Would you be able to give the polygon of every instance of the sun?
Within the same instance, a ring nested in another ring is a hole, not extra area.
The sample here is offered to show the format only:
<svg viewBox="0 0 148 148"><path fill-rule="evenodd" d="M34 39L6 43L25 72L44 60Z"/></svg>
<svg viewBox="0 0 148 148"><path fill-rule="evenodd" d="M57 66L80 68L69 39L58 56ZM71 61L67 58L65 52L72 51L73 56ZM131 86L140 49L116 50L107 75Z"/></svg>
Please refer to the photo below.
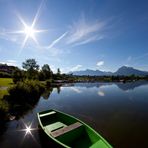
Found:
<svg viewBox="0 0 148 148"><path fill-rule="evenodd" d="M36 30L35 32L35 29L29 26L25 26L24 33L25 35L29 37L34 38L35 34Z"/></svg>
<svg viewBox="0 0 148 148"><path fill-rule="evenodd" d="M20 35L20 33L25 35L25 37L21 47L23 47L20 49L23 49L26 43L29 38L32 38L37 45L39 45L39 44L36 38L36 33L39 33L49 31L47 30L39 30L34 28L35 25L37 20L37 17L35 17L31 25L30 26L22 19L24 18L21 18L18 14L18 17L24 28L23 30L19 30L14 33L19 33Z"/></svg>
<svg viewBox="0 0 148 148"><path fill-rule="evenodd" d="M17 34L23 34L25 36L23 41L22 42L21 47L18 53L19 56L20 54L23 50L28 40L31 39L36 43L36 47L41 47L36 37L36 34L40 34L41 33L49 31L47 30L49 29L44 30L46 29L37 29L37 28L35 29L36 24L40 15L40 13L42 6L44 2L43 0L41 3L42 4L40 4L38 9L32 22L31 24L31 21L29 26L24 20L19 14L20 13L16 13L17 16L19 20L23 27L23 29L22 30L18 30L10 32L10 33Z"/></svg>
<svg viewBox="0 0 148 148"><path fill-rule="evenodd" d="M35 34L38 33L44 32L48 30L40 30L34 29L35 23L36 23L36 19L34 19L30 27L27 23L26 25L25 21L20 17L19 18L24 27L24 29L19 31L19 33L23 33L25 36L25 38L22 44L22 49L24 47L26 43L29 38L32 38L37 45L39 45L39 44L36 38Z"/></svg>
<svg viewBox="0 0 148 148"><path fill-rule="evenodd" d="M32 22L31 25L28 25L24 20L18 13L16 14L17 16L24 28L21 30L16 31L13 33L20 34L24 34L25 36L24 40L23 40L21 48L19 52L19 55L25 46L26 44L26 43L30 38L33 39L33 40L39 48L40 46L36 37L36 34L39 33L45 32L49 30L42 29L38 30L40 29L35 29L35 26L38 19L40 15L40 13L43 3L43 1L42 1L38 9Z"/></svg>

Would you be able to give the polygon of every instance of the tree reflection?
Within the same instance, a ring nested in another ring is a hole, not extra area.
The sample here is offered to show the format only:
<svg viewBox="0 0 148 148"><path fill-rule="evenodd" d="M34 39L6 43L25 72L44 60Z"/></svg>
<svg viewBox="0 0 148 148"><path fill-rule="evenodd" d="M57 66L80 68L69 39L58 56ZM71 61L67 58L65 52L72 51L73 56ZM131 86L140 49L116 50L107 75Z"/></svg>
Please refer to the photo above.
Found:
<svg viewBox="0 0 148 148"><path fill-rule="evenodd" d="M41 96L46 100L49 98L53 90L53 87L49 87L51 88L46 89L42 95Z"/></svg>
<svg viewBox="0 0 148 148"><path fill-rule="evenodd" d="M17 95L14 99L14 97L10 95L11 96L7 96L6 99L9 105L9 111L8 109L9 117L10 121L11 119L15 119L17 120L24 116L25 115L35 107L38 102L40 97L36 97L35 99L32 95L33 98L31 99L27 98L24 100L19 96L18 98Z"/></svg>
<svg viewBox="0 0 148 148"><path fill-rule="evenodd" d="M7 122L8 122L7 118L7 114L6 110L5 110L1 108L0 109L0 139L3 137L1 137L7 129Z"/></svg>
<svg viewBox="0 0 148 148"><path fill-rule="evenodd" d="M9 95L5 95L2 100L1 98L0 100L0 139L7 129L7 122L8 124L10 120L18 120L23 117L27 114L34 109L37 104L39 100L41 95L42 95L42 91L35 91L40 89L32 87L31 88L31 90L27 91L24 89L28 89L27 85L25 88L15 87L10 91L9 90ZM54 88L49 88L43 93L43 97L45 98L49 98L50 95L53 89ZM28 129L29 131L29 128Z"/></svg>
<svg viewBox="0 0 148 148"><path fill-rule="evenodd" d="M61 87L59 85L57 88L57 92L59 95L61 91Z"/></svg>

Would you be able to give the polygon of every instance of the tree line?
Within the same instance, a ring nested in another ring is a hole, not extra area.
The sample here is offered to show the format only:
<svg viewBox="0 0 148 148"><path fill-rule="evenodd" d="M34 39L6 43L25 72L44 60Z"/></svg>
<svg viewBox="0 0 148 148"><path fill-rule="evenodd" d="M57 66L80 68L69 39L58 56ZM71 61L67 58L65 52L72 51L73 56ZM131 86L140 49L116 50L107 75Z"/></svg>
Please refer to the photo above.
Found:
<svg viewBox="0 0 148 148"><path fill-rule="evenodd" d="M8 76L13 78L14 83L16 83L19 81L23 81L27 79L30 80L34 80L45 81L49 84L57 82L91 82L102 81L111 82L116 81L127 82L141 80L148 80L148 76L138 76L134 75L124 76L119 75L115 76L78 76L71 74L61 74L61 72L59 68L58 68L56 73L53 73L53 72L48 64L44 64L40 69L40 67L35 59L26 59L22 64L22 68L24 69L21 69L17 67L13 70L13 74L6 75L5 73L0 73L0 77L8 77Z"/></svg>
<svg viewBox="0 0 148 148"><path fill-rule="evenodd" d="M26 61L22 63L22 66L23 70L18 68L18 66L14 71L12 76L14 83L15 83L19 81L23 81L25 79L33 80L37 80L42 81L49 80L53 81L51 80L55 79L53 80L60 79L61 75L61 72L59 68L58 67L57 72L55 75L48 64L44 64L39 71L39 65L38 65L36 60L34 59L27 59Z"/></svg>

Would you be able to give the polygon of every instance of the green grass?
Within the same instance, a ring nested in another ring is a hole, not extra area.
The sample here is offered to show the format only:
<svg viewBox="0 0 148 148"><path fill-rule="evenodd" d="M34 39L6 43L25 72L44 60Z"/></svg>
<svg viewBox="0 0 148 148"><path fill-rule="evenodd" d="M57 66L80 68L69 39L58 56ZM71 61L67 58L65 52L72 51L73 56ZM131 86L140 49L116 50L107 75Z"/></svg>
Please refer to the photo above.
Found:
<svg viewBox="0 0 148 148"><path fill-rule="evenodd" d="M12 85L13 84L13 80L10 78L0 78L0 99L2 99L4 95L7 95L8 93L6 86L7 87L8 87Z"/></svg>
<svg viewBox="0 0 148 148"><path fill-rule="evenodd" d="M0 87L8 87L13 84L13 80L10 78L0 78Z"/></svg>

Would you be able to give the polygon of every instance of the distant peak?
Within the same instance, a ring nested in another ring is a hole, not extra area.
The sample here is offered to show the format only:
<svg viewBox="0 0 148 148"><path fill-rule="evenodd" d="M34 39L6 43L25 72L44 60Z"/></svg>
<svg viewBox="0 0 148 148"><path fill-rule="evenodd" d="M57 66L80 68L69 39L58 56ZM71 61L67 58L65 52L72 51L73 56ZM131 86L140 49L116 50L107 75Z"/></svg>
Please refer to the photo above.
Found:
<svg viewBox="0 0 148 148"><path fill-rule="evenodd" d="M98 70L87 69L82 71L74 71L73 74L76 75L83 75L98 76L102 76L107 75L105 76L114 75L126 75L124 76L132 75L132 74L141 76L142 75L148 75L148 72L147 71L143 71L136 69L132 67L124 66L120 67L116 72L109 72Z"/></svg>
<svg viewBox="0 0 148 148"><path fill-rule="evenodd" d="M123 66L118 69L135 69L132 67L127 66Z"/></svg>

